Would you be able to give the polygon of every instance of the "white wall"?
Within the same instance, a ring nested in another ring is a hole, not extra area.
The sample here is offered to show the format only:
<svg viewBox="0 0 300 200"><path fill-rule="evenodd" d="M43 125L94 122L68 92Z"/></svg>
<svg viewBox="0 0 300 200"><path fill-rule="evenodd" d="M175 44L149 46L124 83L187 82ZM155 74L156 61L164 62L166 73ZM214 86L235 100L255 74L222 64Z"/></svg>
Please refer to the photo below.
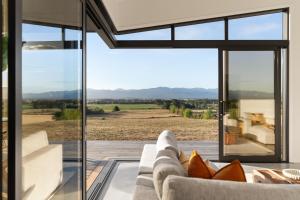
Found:
<svg viewBox="0 0 300 200"><path fill-rule="evenodd" d="M290 143L289 153L291 162L300 162L300 76L300 0L211 0L207 1L193 0L136 0L103 0L117 28L121 30L173 23L210 18L229 15L238 14L272 9L290 7L290 81L290 98L289 102L290 108L289 129L289 145Z"/></svg>

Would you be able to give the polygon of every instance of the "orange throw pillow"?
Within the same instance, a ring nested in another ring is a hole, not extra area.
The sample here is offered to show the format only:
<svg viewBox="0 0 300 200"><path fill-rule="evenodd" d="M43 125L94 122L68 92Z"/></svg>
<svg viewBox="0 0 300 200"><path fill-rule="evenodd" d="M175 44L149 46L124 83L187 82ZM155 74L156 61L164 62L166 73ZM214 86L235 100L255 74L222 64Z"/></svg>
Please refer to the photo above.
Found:
<svg viewBox="0 0 300 200"><path fill-rule="evenodd" d="M214 174L214 170L211 168L210 170L199 154L194 150L191 155L189 162L188 169L188 176L191 177L202 178L207 179L211 179Z"/></svg>
<svg viewBox="0 0 300 200"><path fill-rule="evenodd" d="M230 164L222 168L217 172L216 173L212 178L212 179L219 180L225 180L242 182L246 182L246 179L244 171L239 161L237 159Z"/></svg>

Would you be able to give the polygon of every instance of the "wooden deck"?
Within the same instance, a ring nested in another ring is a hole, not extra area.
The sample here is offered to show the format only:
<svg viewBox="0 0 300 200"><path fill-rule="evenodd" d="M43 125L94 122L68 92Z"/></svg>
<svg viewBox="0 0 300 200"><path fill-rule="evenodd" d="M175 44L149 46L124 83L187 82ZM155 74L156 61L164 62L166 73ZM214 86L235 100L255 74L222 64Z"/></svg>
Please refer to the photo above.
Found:
<svg viewBox="0 0 300 200"><path fill-rule="evenodd" d="M87 158L94 160L106 160L114 158L140 158L143 148L144 144L155 144L157 141L87 141ZM188 153L195 149L199 151L203 156L209 159L218 159L218 141L178 141L179 148L183 150Z"/></svg>
<svg viewBox="0 0 300 200"><path fill-rule="evenodd" d="M86 171L87 179L87 187L89 188L94 181L101 172L103 168L108 162L108 160L121 159L140 159L142 152L144 144L155 144L157 141L87 141L87 173ZM201 153L204 158L212 160L218 160L218 141L181 141L177 143L182 150L189 155L192 150L196 150Z"/></svg>

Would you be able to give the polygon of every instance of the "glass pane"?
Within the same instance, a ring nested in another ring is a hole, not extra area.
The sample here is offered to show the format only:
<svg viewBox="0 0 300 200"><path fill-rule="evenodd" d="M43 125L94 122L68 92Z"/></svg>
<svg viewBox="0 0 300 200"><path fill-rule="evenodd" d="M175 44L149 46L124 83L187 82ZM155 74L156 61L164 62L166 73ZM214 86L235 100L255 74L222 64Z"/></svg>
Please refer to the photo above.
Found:
<svg viewBox="0 0 300 200"><path fill-rule="evenodd" d="M81 30L69 29L65 29L65 40L70 41L75 41L80 40L81 36L82 37L81 33L83 32Z"/></svg>
<svg viewBox="0 0 300 200"><path fill-rule="evenodd" d="M206 23L201 24L193 25L178 27L175 28L175 39L178 40L224 40L224 21L220 21L216 22Z"/></svg>
<svg viewBox="0 0 300 200"><path fill-rule="evenodd" d="M22 40L25 41L58 41L62 40L62 29L60 28L55 27L45 26L30 24L23 24L22 27Z"/></svg>
<svg viewBox="0 0 300 200"><path fill-rule="evenodd" d="M167 28L169 29L162 29L150 31L141 32L128 34L119 35L115 35L118 41L119 40L170 40L171 38L171 29Z"/></svg>
<svg viewBox="0 0 300 200"><path fill-rule="evenodd" d="M284 33L283 29L287 29L287 27L283 27L283 20L284 14L282 13L274 13L276 14L271 14L249 17L241 18L229 20L229 39L232 40L280 40L284 39L283 37Z"/></svg>
<svg viewBox="0 0 300 200"><path fill-rule="evenodd" d="M8 4L8 0L1 0L2 7L1 16L2 21L1 22L2 29L1 38L1 53L2 51L1 66L2 72L0 78L1 89L0 93L1 103L1 108L0 112L1 120L1 124L0 129L1 133L0 140L2 159L0 168L1 172L2 182L0 190L2 193L0 199L7 199L7 190L8 178L7 174L8 170L7 168L8 154Z"/></svg>
<svg viewBox="0 0 300 200"><path fill-rule="evenodd" d="M230 51L228 54L227 85L225 92L224 135L225 155L259 156L264 155L274 155L275 141L275 110L274 87L274 51Z"/></svg>
<svg viewBox="0 0 300 200"><path fill-rule="evenodd" d="M22 49L22 90L23 94L22 131L22 155L23 159L22 170L23 176L22 189L24 192L23 199L69 199L81 199L83 190L82 189L82 139L82 63L83 53L79 44L82 42L81 11L81 4L75 4L79 6L72 6L73 10L66 8L63 10L68 10L68 15L71 19L72 23L76 22L79 27L74 27L74 31L72 31L72 38L75 42L71 45L51 46L54 40L63 45L62 29L54 27L24 24L25 28L23 34L23 39L35 41L35 48L30 48L30 43ZM57 15L57 11L53 10L53 15ZM43 48L38 42L42 40ZM45 41L49 41L49 49Z"/></svg>

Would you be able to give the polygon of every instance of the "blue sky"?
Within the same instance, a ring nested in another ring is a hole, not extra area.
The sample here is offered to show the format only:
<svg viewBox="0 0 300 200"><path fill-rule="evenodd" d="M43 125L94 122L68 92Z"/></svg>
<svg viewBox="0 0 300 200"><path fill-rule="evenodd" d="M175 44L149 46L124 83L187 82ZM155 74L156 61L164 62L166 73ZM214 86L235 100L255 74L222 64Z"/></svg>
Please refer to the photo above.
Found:
<svg viewBox="0 0 300 200"><path fill-rule="evenodd" d="M88 34L87 53L88 53L87 60L87 84L88 88L101 89L137 89L159 87L180 87L191 88L196 87L213 88L217 88L218 64L218 57L216 49L205 50L181 49L129 49L109 49L96 34Z"/></svg>
<svg viewBox="0 0 300 200"><path fill-rule="evenodd" d="M158 87L179 87L192 88L196 87L209 88L218 88L218 58L216 49L140 49L136 50L116 49L109 49L96 33L89 33L87 45L87 87L97 89L115 89L119 88L128 89L136 89ZM81 51L71 50L23 50L23 90L25 93L32 92L42 92L80 89L78 82L80 78ZM271 15L260 16L229 21L230 30L230 39L281 39L282 33L282 14L273 14ZM223 39L223 24L219 22L196 25L181 27L176 30L177 39ZM60 40L61 36L61 29L29 25L23 25L23 41L53 41ZM169 39L170 29L163 29L165 30L152 31L141 33L118 36L118 39L138 40L143 39ZM77 31L67 30L67 40L79 40L81 37L81 33Z"/></svg>

